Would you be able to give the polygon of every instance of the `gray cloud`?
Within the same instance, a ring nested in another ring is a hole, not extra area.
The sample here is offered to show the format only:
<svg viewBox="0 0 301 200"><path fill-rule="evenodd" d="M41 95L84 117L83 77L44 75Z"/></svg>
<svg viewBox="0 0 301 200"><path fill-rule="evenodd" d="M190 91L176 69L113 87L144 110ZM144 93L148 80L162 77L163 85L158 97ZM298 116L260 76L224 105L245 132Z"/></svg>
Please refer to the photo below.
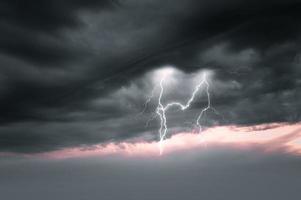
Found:
<svg viewBox="0 0 301 200"><path fill-rule="evenodd" d="M118 141L148 134L156 140L157 121L152 121L146 129L144 125L156 103L151 103L145 114L135 117L143 108L143 104L150 93L154 85L151 81L151 71L167 65L173 65L182 73L181 77L192 77L194 73L202 69L214 70L214 78L212 82L212 102L223 117L208 113L207 125L218 124L255 124L269 122L300 122L300 46L300 1L233 1L229 2L211 1L139 1L129 0L127 1L54 1L48 5L41 2L31 1L24 3L17 1L1 1L1 8L5 14L1 16L0 27L0 112L0 151L27 152L49 151L66 147L100 143L110 141ZM181 124L191 121L205 103L202 99L193 105L192 109L182 115L176 115L170 118L170 127L175 129L191 127ZM166 98L173 99L177 97L184 100L193 84L185 80L181 90L173 90Z"/></svg>

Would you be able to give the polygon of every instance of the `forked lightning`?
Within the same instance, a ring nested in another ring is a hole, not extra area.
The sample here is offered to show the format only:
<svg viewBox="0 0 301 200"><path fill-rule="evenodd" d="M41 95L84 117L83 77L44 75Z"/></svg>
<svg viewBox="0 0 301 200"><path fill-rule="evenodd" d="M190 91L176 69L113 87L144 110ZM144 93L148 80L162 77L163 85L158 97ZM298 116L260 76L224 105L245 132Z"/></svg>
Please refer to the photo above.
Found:
<svg viewBox="0 0 301 200"><path fill-rule="evenodd" d="M210 86L207 80L207 76L206 73L204 73L201 81L195 88L191 96L186 103L187 104L183 104L179 102L172 102L168 103L164 106L162 103L162 98L164 91L164 87L163 85L165 78L164 76L160 81L160 91L158 99L158 105L156 109L156 112L160 119L159 138L159 144L160 156L163 152L163 143L165 138L168 131L167 120L166 115L166 111L172 107L178 107L183 111L189 108L191 104L194 100L196 95L204 84L205 86L207 98L207 106L201 110L200 114L198 116L196 122L197 127L198 125L199 133L202 131L202 127L200 123L200 121L204 115L204 114L207 110L211 108L211 102L210 97L209 86Z"/></svg>

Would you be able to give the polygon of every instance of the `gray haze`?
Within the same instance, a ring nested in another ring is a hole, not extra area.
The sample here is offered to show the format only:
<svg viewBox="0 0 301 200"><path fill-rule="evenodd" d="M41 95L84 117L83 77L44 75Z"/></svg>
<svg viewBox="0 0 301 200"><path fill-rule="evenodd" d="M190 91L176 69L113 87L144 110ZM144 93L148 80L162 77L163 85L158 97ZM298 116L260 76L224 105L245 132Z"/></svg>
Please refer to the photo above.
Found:
<svg viewBox="0 0 301 200"><path fill-rule="evenodd" d="M249 200L257 199L262 200L281 200L285 199L296 200L300 199L300 187L301 181L300 176L301 158L284 154L280 152L273 154L265 154L255 149L241 152L225 147L199 151L183 152L157 158L127 158L116 156L80 159L74 159L55 161L11 158L1 162L0 171L1 198L13 200L22 199L38 200L66 199L80 200L93 199L112 200L121 199L138 200L142 199L147 200L155 199L160 200L181 200L185 199L194 200L204 199L209 200L223 200L227 199L236 200L244 199Z"/></svg>

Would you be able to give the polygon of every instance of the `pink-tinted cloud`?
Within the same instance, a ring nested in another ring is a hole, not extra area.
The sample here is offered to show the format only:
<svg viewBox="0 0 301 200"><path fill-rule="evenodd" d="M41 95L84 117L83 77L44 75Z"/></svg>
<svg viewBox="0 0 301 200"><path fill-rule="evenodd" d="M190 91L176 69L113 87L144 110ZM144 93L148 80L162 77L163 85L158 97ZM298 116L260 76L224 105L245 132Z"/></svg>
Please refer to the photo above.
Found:
<svg viewBox="0 0 301 200"><path fill-rule="evenodd" d="M301 156L301 123L294 124L274 123L272 124L265 124L261 125L240 127L238 126L221 126L210 128L202 132L202 134L186 133L179 133L164 141L164 149L163 156L177 151L192 150L200 150L207 148L213 148L219 146L235 149L256 149L267 153L278 151L295 154ZM46 153L38 154L40 156L59 159L60 158L80 157L95 156L116 155L129 156L139 156L148 157L159 156L158 142L145 142L144 141L133 143L129 142L113 143L109 143L105 145L95 145L90 147L80 148L70 148Z"/></svg>

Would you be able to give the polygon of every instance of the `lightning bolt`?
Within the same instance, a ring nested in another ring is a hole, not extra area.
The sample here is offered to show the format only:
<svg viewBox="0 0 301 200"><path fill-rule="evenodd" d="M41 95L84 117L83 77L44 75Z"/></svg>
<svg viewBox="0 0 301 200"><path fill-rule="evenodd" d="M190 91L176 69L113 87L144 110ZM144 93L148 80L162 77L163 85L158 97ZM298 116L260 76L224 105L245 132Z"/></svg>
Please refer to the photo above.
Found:
<svg viewBox="0 0 301 200"><path fill-rule="evenodd" d="M156 112L160 119L160 127L158 131L159 133L159 145L160 155L162 155L163 151L163 143L165 138L168 131L166 112L172 107L178 107L183 111L189 108L191 104L194 100L196 95L202 86L205 85L206 92L207 98L207 106L201 110L200 114L198 116L196 122L197 127L198 125L199 133L202 131L202 127L200 122L206 111L212 108L211 105L210 95L209 88L210 86L207 80L207 76L204 72L202 79L198 85L195 88L191 96L186 103L187 104L183 104L179 102L172 102L168 103L164 106L162 103L162 97L164 92L164 88L163 83L165 79L165 77L163 77L160 81L159 85L160 87L160 91L158 99L158 105L156 109Z"/></svg>

